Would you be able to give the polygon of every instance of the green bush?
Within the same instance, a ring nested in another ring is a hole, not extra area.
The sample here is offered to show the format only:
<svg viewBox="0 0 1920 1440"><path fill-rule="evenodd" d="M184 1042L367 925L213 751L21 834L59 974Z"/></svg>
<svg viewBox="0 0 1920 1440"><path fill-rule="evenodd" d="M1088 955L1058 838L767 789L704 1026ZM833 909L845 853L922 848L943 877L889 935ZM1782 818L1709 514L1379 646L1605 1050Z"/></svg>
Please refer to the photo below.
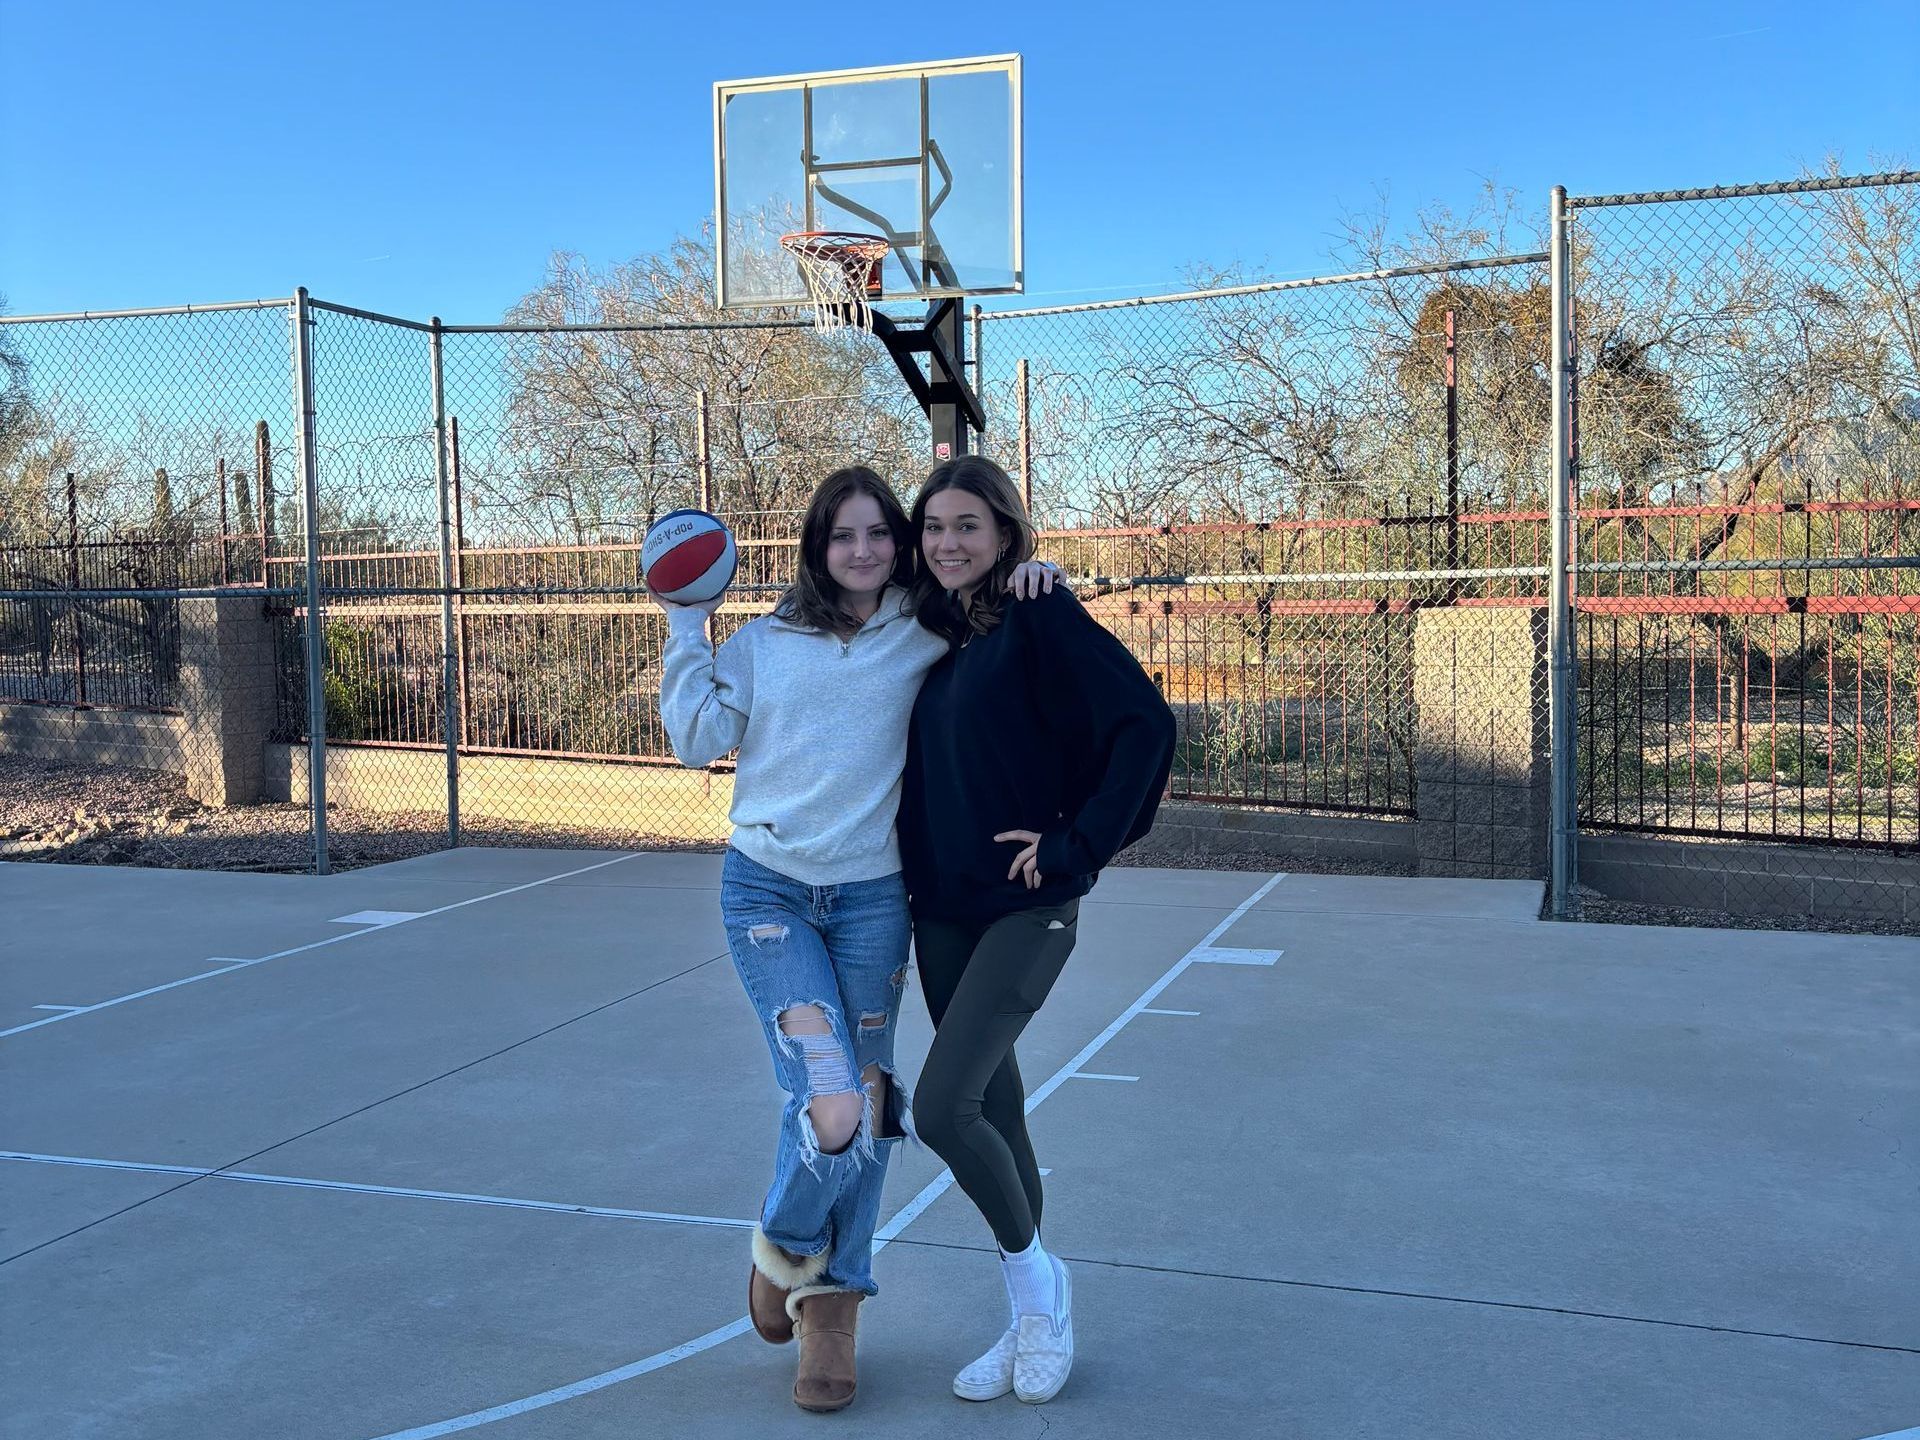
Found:
<svg viewBox="0 0 1920 1440"><path fill-rule="evenodd" d="M1754 778L1780 777L1786 783L1823 785L1843 778L1870 786L1891 782L1896 785L1913 783L1918 770L1914 736L1900 736L1890 745L1884 736L1870 735L1859 743L1843 732L1834 735L1831 753L1824 747L1824 731L1802 734L1797 730L1780 732L1777 736L1765 730L1754 736L1747 750L1747 769Z"/></svg>
<svg viewBox="0 0 1920 1440"><path fill-rule="evenodd" d="M380 680L369 650L375 637L368 629L339 622L329 622L326 627L327 668L323 680L327 735L331 739L346 741L382 738L376 734L381 692Z"/></svg>

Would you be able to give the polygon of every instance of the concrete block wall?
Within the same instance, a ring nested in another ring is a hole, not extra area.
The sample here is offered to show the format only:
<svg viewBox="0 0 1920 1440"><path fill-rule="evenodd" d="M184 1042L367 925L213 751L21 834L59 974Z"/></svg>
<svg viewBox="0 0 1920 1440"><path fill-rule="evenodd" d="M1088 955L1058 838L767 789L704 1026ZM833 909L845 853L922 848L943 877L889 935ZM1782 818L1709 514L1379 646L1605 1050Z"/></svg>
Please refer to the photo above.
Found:
<svg viewBox="0 0 1920 1440"><path fill-rule="evenodd" d="M184 773L188 794L202 803L219 806L253 804L263 799L265 753L274 714L276 672L272 634L262 596L237 594L180 601L181 664L180 693L189 742L184 750Z"/></svg>
<svg viewBox="0 0 1920 1440"><path fill-rule="evenodd" d="M1680 906L1743 916L1879 922L1907 926L1920 925L1920 855L1759 842L1708 842L1589 832L1580 836L1578 869L1581 884L1617 901L1664 906Z"/></svg>
<svg viewBox="0 0 1920 1440"><path fill-rule="evenodd" d="M1417 859L1412 821L1241 809L1211 804L1171 801L1162 804L1148 842L1154 848L1171 848L1198 854L1269 857L1277 863L1310 861L1323 864L1358 863L1387 870L1411 871Z"/></svg>
<svg viewBox="0 0 1920 1440"><path fill-rule="evenodd" d="M0 753L11 753L80 766L115 766L184 774L189 746L188 723L184 716L149 712L102 709L71 709L64 707L0 702Z"/></svg>
<svg viewBox="0 0 1920 1440"><path fill-rule="evenodd" d="M556 828L597 829L670 838L724 841L729 833L732 775L663 767L511 756L467 755L458 764L462 818L488 818ZM326 793L330 807L377 812L446 813L446 777L444 752L334 745L327 748ZM308 804L308 747L274 743L265 748L266 798Z"/></svg>
<svg viewBox="0 0 1920 1440"><path fill-rule="evenodd" d="M1417 712L1415 841L1422 875L1541 879L1547 873L1550 788L1545 613L1534 609L1437 608L1420 611L1416 622L1413 686Z"/></svg>
<svg viewBox="0 0 1920 1440"><path fill-rule="evenodd" d="M138 768L183 776L190 796L208 805L252 804L262 799L263 766L274 706L275 666L270 627L261 596L239 593L180 601L180 713L0 703L0 750L75 765Z"/></svg>

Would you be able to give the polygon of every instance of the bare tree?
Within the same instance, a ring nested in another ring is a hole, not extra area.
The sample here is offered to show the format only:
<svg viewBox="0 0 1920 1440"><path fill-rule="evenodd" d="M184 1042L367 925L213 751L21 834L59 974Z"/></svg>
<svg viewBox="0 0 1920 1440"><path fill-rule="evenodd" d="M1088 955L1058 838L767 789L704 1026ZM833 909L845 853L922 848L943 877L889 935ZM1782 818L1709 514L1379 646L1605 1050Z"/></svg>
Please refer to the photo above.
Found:
<svg viewBox="0 0 1920 1440"><path fill-rule="evenodd" d="M45 497L27 471L27 453L37 437L39 422L28 386L29 368L27 357L20 349L11 326L0 326L0 541L22 541L37 538L44 528ZM8 310L4 295L0 295L0 315Z"/></svg>
<svg viewBox="0 0 1920 1440"><path fill-rule="evenodd" d="M659 253L597 270L573 254L553 257L546 280L508 313L512 323L630 325L633 329L545 332L482 338L500 348L494 359L506 383L506 402L490 435L485 416L462 416L468 484L515 523L584 540L626 532L694 496L699 456L698 415L705 396L709 461L720 504L737 513L795 509L827 468L858 460L910 484L923 457L918 415L882 350L864 337L825 337L797 324L741 328L713 307L711 239L684 236Z"/></svg>

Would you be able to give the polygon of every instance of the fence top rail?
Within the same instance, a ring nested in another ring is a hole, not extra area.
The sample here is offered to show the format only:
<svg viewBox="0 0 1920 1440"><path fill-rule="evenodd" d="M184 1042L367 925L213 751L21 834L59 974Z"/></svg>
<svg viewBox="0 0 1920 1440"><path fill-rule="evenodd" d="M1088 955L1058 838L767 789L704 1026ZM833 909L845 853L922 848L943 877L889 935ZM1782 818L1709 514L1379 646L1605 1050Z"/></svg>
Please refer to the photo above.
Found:
<svg viewBox="0 0 1920 1440"><path fill-rule="evenodd" d="M1435 264L1398 267L1334 275L1312 277L1055 306L979 312L979 318L986 321L1100 311L1288 291L1395 278L1405 278L1546 263L1550 257L1545 251Z"/></svg>
<svg viewBox="0 0 1920 1440"><path fill-rule="evenodd" d="M258 585L229 585L189 587L101 587L69 589L0 589L0 601L17 602L32 602L92 600L126 600L171 601L202 599L254 598L282 599L305 598L306 590L301 587L265 587Z"/></svg>
<svg viewBox="0 0 1920 1440"><path fill-rule="evenodd" d="M705 332L712 330L793 330L813 328L811 320L778 320L695 322L600 322L511 324L441 325L442 333L479 334L498 333ZM295 299L290 297L199 304L20 315L0 315L0 325L10 325L169 316L293 307ZM309 299L309 308L427 332L434 328L432 323L318 299Z"/></svg>
<svg viewBox="0 0 1920 1440"><path fill-rule="evenodd" d="M294 304L293 297L187 305L8 316L0 316L0 325L84 321L143 317L176 316L216 312L287 308Z"/></svg>
<svg viewBox="0 0 1920 1440"><path fill-rule="evenodd" d="M585 333L784 329L811 328L809 321L732 321L711 323L683 322L605 322L457 325L442 324L435 320L426 322L321 300L309 300L310 308L431 333L437 330L442 334L537 333Z"/></svg>
<svg viewBox="0 0 1920 1440"><path fill-rule="evenodd" d="M632 333L779 330L802 330L814 328L811 320L781 320L692 322L578 322L556 323L506 323L440 326L443 334L538 334L623 332Z"/></svg>
<svg viewBox="0 0 1920 1440"><path fill-rule="evenodd" d="M1851 176L1814 178L1746 185L1570 197L1567 203L1571 208L1593 208L1764 196L1864 188L1876 188L1920 183L1920 170L1908 170Z"/></svg>
<svg viewBox="0 0 1920 1440"><path fill-rule="evenodd" d="M433 329L433 325L407 318L316 299L309 298L308 304L309 310L322 310L350 317L427 332Z"/></svg>

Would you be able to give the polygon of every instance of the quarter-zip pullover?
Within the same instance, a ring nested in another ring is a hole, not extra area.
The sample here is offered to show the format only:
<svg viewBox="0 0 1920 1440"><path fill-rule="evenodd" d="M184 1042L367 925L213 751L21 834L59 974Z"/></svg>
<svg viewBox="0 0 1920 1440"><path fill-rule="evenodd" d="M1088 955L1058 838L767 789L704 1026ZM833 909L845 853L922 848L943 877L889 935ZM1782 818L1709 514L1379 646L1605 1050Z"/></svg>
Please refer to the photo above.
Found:
<svg viewBox="0 0 1920 1440"><path fill-rule="evenodd" d="M661 714L673 751L683 764L701 768L738 749L732 806L733 844L752 860L804 884L827 885L873 879L900 871L896 823L909 717L923 678L947 644L903 612L903 592L890 587L863 628L847 638L797 626L772 615L755 618L714 650L699 611L673 611L663 658Z"/></svg>

